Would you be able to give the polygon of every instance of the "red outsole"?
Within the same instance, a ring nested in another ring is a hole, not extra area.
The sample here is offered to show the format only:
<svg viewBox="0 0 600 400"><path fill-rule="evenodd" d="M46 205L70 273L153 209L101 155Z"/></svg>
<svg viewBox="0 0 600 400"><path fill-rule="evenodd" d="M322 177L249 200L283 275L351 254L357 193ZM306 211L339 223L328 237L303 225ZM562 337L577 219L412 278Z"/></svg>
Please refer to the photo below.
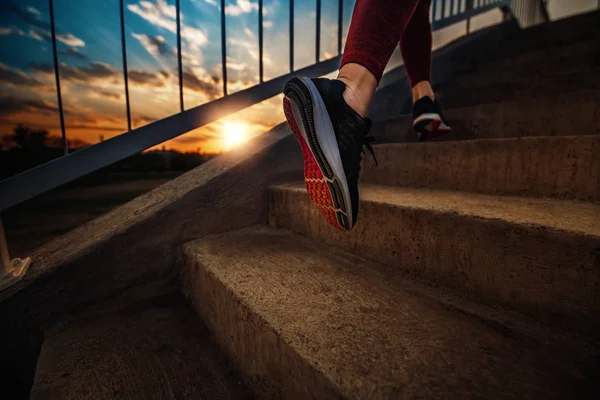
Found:
<svg viewBox="0 0 600 400"><path fill-rule="evenodd" d="M313 203L326 221L337 229L346 231L338 222L332 198L333 195L329 189L324 176L308 145L304 139L292 112L290 101L284 97L284 110L286 118L290 127L301 147L304 159L304 174L307 191Z"/></svg>
<svg viewBox="0 0 600 400"><path fill-rule="evenodd" d="M442 133L440 134L446 133L450 133L451 131L451 129L440 129L441 124L442 126L442 121L440 120L434 120L432 123L431 131L428 133Z"/></svg>

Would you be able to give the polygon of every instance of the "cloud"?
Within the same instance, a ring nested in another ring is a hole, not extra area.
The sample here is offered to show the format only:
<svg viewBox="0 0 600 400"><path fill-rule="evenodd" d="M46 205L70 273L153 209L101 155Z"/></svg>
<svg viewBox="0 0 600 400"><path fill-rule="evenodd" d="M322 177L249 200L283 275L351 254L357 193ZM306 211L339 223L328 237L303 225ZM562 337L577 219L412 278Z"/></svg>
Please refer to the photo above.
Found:
<svg viewBox="0 0 600 400"><path fill-rule="evenodd" d="M43 40L43 38L36 33L30 30L31 31L27 34L22 30L18 28L14 27L0 27L0 36L5 36L9 35L14 34L21 36L28 36L38 40Z"/></svg>
<svg viewBox="0 0 600 400"><path fill-rule="evenodd" d="M122 95L117 93L112 92L101 89L93 89L91 92L96 95L99 96L107 98L113 100L120 100L122 99Z"/></svg>
<svg viewBox="0 0 600 400"><path fill-rule="evenodd" d="M205 46L208 42L208 36L204 32L199 29L188 26L183 26L181 34L183 39L187 40L192 50L196 50L200 47Z"/></svg>
<svg viewBox="0 0 600 400"><path fill-rule="evenodd" d="M107 64L99 62L94 62L84 67L71 66L64 63L60 64L60 77L65 80L73 82L89 84L108 80L114 78L120 78L112 83L120 87L124 84L120 80L123 71L115 69ZM158 88L166 87L168 82L172 76L169 72L163 70L158 72L151 72L134 69L128 69L128 80L132 86L144 86ZM32 71L40 73L51 74L55 72L52 64L33 64L31 67ZM104 97L110 97L109 95Z"/></svg>
<svg viewBox="0 0 600 400"><path fill-rule="evenodd" d="M166 4L165 0L159 0L155 3L144 0L137 4L130 4L126 7L131 11L144 19L154 25L168 30L172 32L176 32L175 11L175 7ZM170 7L172 7L173 12L170 11Z"/></svg>
<svg viewBox="0 0 600 400"><path fill-rule="evenodd" d="M90 58L86 55L78 51L78 49L73 47L69 47L68 49L59 51L58 54L61 55L68 57L71 57L75 59L82 60L90 60Z"/></svg>
<svg viewBox="0 0 600 400"><path fill-rule="evenodd" d="M166 39L161 35L155 36L151 36L144 34L140 34L132 33L132 36L138 40L146 50L150 54L157 59L161 56L171 55L173 52L170 46L166 43Z"/></svg>
<svg viewBox="0 0 600 400"><path fill-rule="evenodd" d="M76 47L84 47L86 43L82 40L71 34L57 34L56 36L57 40L58 40L69 46Z"/></svg>
<svg viewBox="0 0 600 400"><path fill-rule="evenodd" d="M11 2L2 2L0 5L0 9L8 13L14 13L23 21L31 27L27 35L27 36L41 41L51 41L51 32L49 23L41 19L41 13L33 7L28 7L25 9L20 8ZM69 33L65 33L58 29L56 30L56 39L72 47L81 47L85 46L85 42L81 39ZM15 33L20 35L24 35L23 31L14 28L10 33Z"/></svg>
<svg viewBox="0 0 600 400"><path fill-rule="evenodd" d="M203 143L209 138L215 138L219 137L219 135L213 134L207 133L209 134L205 134L200 137L196 136L187 135L180 136L173 139L172 140L173 143L176 143L184 145L194 144L198 144L199 145Z"/></svg>
<svg viewBox="0 0 600 400"><path fill-rule="evenodd" d="M35 31L31 29L30 29L27 35L28 36L34 39L39 41L43 41L47 40L50 41L50 38L49 33L46 37L46 40Z"/></svg>
<svg viewBox="0 0 600 400"><path fill-rule="evenodd" d="M43 86L44 84L38 80L34 78L29 76L21 71L12 69L4 64L0 63L0 83L16 86L37 87Z"/></svg>
<svg viewBox="0 0 600 400"><path fill-rule="evenodd" d="M216 0L203 0L207 3L214 6L219 7L219 5Z"/></svg>
<svg viewBox="0 0 600 400"><path fill-rule="evenodd" d="M225 14L232 16L238 16L245 13L249 13L253 11L257 11L259 7L258 8L258 3L251 2L250 0L237 0L236 5L229 5L225 7Z"/></svg>
<svg viewBox="0 0 600 400"><path fill-rule="evenodd" d="M146 0L142 0L139 4L131 4L127 6L130 11L136 14L153 25L167 30L172 33L176 33L177 26L176 21L176 10L174 6L169 5L163 0L159 0L155 3ZM181 31L182 38L188 42L192 50L196 51L201 47L208 43L208 37L202 30L188 26L182 24Z"/></svg>
<svg viewBox="0 0 600 400"><path fill-rule="evenodd" d="M101 62L94 62L86 67L77 67L68 65L64 63L61 63L59 69L61 79L73 81L83 82L87 83L93 80L107 78L117 76L118 72L109 65ZM54 69L53 65L47 64L32 64L31 67L32 71L43 73L54 73Z"/></svg>
<svg viewBox="0 0 600 400"><path fill-rule="evenodd" d="M221 94L221 90L214 83L201 80L191 71L183 71L183 82L184 88L198 92L205 93L209 99L213 99L217 97Z"/></svg>
<svg viewBox="0 0 600 400"><path fill-rule="evenodd" d="M27 99L21 99L10 96L0 97L0 116L4 117L24 112L29 112L41 114L53 114L58 112L58 109L56 105L45 100Z"/></svg>
<svg viewBox="0 0 600 400"><path fill-rule="evenodd" d="M128 73L128 77L131 82L138 85L142 86L159 87L164 87L166 86L164 73L158 73L158 74L150 72L138 70L130 70Z"/></svg>
<svg viewBox="0 0 600 400"><path fill-rule="evenodd" d="M40 16L41 14L37 9L31 6L30 6L26 8L26 11L33 15Z"/></svg>
<svg viewBox="0 0 600 400"><path fill-rule="evenodd" d="M245 63L236 63L228 59L227 64L227 68L232 70L241 71L246 70L249 66Z"/></svg>
<svg viewBox="0 0 600 400"><path fill-rule="evenodd" d="M264 20L266 21L263 21L263 27L266 28L271 28L273 25L273 21L268 20Z"/></svg>

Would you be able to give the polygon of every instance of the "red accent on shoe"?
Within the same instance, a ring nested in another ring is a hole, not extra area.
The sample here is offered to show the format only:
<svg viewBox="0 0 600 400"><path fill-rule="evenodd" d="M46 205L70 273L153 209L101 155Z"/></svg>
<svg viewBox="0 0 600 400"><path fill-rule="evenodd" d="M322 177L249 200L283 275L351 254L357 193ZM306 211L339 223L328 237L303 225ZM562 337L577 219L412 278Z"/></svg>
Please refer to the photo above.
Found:
<svg viewBox="0 0 600 400"><path fill-rule="evenodd" d="M301 147L304 158L304 168L305 184L309 195L313 203L326 221L336 228L345 231L338 222L332 198L333 194L330 191L325 178L307 143L305 141L295 120L291 109L290 100L284 97L284 111L289 125Z"/></svg>

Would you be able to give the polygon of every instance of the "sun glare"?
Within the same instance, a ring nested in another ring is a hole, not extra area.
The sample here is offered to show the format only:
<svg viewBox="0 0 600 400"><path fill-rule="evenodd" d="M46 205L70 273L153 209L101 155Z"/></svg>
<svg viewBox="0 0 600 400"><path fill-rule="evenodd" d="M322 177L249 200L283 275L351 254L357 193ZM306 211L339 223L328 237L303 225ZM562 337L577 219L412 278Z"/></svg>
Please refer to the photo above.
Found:
<svg viewBox="0 0 600 400"><path fill-rule="evenodd" d="M243 123L237 122L226 122L223 128L224 140L226 147L231 148L236 147L247 141L247 132L246 127Z"/></svg>

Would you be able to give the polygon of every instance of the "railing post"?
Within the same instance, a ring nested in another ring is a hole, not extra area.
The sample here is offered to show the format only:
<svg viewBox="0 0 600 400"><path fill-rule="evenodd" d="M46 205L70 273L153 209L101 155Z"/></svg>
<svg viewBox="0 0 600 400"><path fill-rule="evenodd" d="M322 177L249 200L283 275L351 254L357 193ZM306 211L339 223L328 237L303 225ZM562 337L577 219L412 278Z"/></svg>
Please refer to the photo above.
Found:
<svg viewBox="0 0 600 400"><path fill-rule="evenodd" d="M466 0L465 12L467 13L471 11L473 8L473 0ZM466 20L466 34L469 35L470 33L471 23L471 19L469 16Z"/></svg>
<svg viewBox="0 0 600 400"><path fill-rule="evenodd" d="M259 82L262 83L264 82L264 75L263 52L263 0L258 0L259 9L258 10L258 30L259 52Z"/></svg>
<svg viewBox="0 0 600 400"><path fill-rule="evenodd" d="M320 35L321 13L321 0L316 0L316 31L315 35L316 39L315 46L315 63L318 63L320 60L320 39L321 33Z"/></svg>
<svg viewBox="0 0 600 400"><path fill-rule="evenodd" d="M294 72L294 0L290 0L289 17L289 48L290 50L289 55L290 73Z"/></svg>
<svg viewBox="0 0 600 400"><path fill-rule="evenodd" d="M227 96L227 61L226 38L226 25L225 4L225 0L221 0L221 28L222 62L222 67L223 89L223 97Z"/></svg>
<svg viewBox="0 0 600 400"><path fill-rule="evenodd" d="M57 95L57 102L59 114L62 138L64 155L68 155L69 151L65 128L64 113L62 102L62 97L60 81L60 75L57 51L57 43L56 34L54 13L53 0L49 0L49 7L51 31L51 37L53 53L54 68L55 72L55 76Z"/></svg>
<svg viewBox="0 0 600 400"><path fill-rule="evenodd" d="M181 21L180 0L176 0L176 7L177 41L177 58L178 64L179 86L180 113L184 111L184 103L183 82L182 59L182 54L181 31Z"/></svg>
<svg viewBox="0 0 600 400"><path fill-rule="evenodd" d="M30 257L24 260L18 259L11 260L9 256L8 248L3 227L1 217L0 220L0 292L15 284L23 278L31 262Z"/></svg>
<svg viewBox="0 0 600 400"><path fill-rule="evenodd" d="M343 0L339 0L338 7L338 55L342 54L342 50L343 22Z"/></svg>
<svg viewBox="0 0 600 400"><path fill-rule="evenodd" d="M125 96L126 103L127 125L127 130L130 131L132 130L131 121L131 113L129 93L128 78L127 56L126 45L125 29L124 10L124 1L120 0L120 15L122 50L123 68Z"/></svg>

